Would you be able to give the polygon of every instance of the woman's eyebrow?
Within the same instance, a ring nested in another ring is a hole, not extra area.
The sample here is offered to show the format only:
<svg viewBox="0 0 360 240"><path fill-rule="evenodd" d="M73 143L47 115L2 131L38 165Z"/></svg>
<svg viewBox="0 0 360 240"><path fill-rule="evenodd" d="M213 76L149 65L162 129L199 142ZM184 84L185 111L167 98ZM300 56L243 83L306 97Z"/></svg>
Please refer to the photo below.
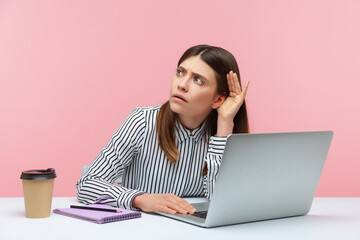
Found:
<svg viewBox="0 0 360 240"><path fill-rule="evenodd" d="M208 79L202 75L198 73L194 72L193 73L194 75L198 75L199 76L207 81ZM177 68L179 68L185 72L188 72L187 69L183 68L185 67L180 66Z"/></svg>

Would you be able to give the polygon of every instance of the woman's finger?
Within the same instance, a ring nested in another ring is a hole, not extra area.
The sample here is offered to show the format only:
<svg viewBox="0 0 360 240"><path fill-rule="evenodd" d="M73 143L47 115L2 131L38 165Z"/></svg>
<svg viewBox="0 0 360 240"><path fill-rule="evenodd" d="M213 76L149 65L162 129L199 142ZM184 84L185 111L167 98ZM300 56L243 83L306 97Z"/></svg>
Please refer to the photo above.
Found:
<svg viewBox="0 0 360 240"><path fill-rule="evenodd" d="M247 91L249 83L249 80L248 80L245 85L242 92L241 91L240 97L242 100L242 102L245 98Z"/></svg>
<svg viewBox="0 0 360 240"><path fill-rule="evenodd" d="M194 213L196 210L192 205L183 199L174 195L169 195L168 194L167 199L171 205L170 207L179 212L184 214L189 213Z"/></svg>
<svg viewBox="0 0 360 240"><path fill-rule="evenodd" d="M165 203L163 204L167 205L165 206L172 209L179 213L183 214L187 214L189 212L186 209L186 207L180 203L179 204L176 200L172 199L167 199Z"/></svg>
<svg viewBox="0 0 360 240"><path fill-rule="evenodd" d="M186 214L188 213L188 211L179 205L171 202L167 202L167 204L165 206L170 209L171 209L177 213Z"/></svg>
<svg viewBox="0 0 360 240"><path fill-rule="evenodd" d="M250 81L248 79L245 85L243 90L244 94L245 97L249 84Z"/></svg>
<svg viewBox="0 0 360 240"><path fill-rule="evenodd" d="M160 205L160 208L159 206L158 211L160 211L166 213L175 215L177 212L177 211L173 209L168 207L169 206L164 205Z"/></svg>
<svg viewBox="0 0 360 240"><path fill-rule="evenodd" d="M229 89L229 93L231 93L233 90L232 82L231 77L231 70L227 75L227 81Z"/></svg>
<svg viewBox="0 0 360 240"><path fill-rule="evenodd" d="M233 88L235 89L233 89L235 93L239 94L241 93L241 89L239 79L238 81L237 75L235 72L233 75Z"/></svg>

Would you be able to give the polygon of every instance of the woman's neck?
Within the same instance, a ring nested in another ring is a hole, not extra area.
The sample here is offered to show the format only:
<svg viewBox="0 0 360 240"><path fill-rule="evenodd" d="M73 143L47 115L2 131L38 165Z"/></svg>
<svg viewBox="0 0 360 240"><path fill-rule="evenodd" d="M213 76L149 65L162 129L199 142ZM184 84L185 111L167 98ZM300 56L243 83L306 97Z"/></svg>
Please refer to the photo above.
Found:
<svg viewBox="0 0 360 240"><path fill-rule="evenodd" d="M193 130L197 128L204 122L206 118L202 119L198 118L194 118L182 116L178 115L178 118L181 124L186 128L190 130Z"/></svg>

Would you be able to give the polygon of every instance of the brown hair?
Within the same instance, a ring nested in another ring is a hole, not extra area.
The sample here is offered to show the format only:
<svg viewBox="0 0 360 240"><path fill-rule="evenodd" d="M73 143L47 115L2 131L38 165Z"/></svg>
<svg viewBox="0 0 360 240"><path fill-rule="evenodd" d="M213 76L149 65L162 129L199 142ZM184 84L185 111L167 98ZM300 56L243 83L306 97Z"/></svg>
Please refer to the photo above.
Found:
<svg viewBox="0 0 360 240"><path fill-rule="evenodd" d="M217 94L225 96L229 96L229 90L227 82L226 74L232 70L238 76L241 87L240 74L237 63L233 55L223 48L206 45L197 45L186 50L179 60L177 66L178 66L186 59L193 56L200 56L202 60L208 64L215 72L217 84ZM175 129L176 113L172 112L168 100L160 109L157 119L157 134L160 147L164 152L166 156L171 162L175 163L180 155L175 143L175 135L174 131ZM244 101L238 112L234 118L234 124L233 133L249 133L249 125L247 115L245 100ZM208 117L208 126L211 135L215 135L217 131L217 110L214 108Z"/></svg>

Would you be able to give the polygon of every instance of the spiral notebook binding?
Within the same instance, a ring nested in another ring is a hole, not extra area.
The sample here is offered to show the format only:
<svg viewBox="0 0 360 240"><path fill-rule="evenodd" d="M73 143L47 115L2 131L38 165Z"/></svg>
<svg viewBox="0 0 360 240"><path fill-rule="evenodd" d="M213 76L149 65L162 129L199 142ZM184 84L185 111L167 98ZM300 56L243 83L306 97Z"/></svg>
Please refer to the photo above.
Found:
<svg viewBox="0 0 360 240"><path fill-rule="evenodd" d="M139 218L141 217L141 213L133 213L125 215L120 216L122 215L112 217L104 218L104 223L108 223L110 222L126 220L130 219Z"/></svg>

